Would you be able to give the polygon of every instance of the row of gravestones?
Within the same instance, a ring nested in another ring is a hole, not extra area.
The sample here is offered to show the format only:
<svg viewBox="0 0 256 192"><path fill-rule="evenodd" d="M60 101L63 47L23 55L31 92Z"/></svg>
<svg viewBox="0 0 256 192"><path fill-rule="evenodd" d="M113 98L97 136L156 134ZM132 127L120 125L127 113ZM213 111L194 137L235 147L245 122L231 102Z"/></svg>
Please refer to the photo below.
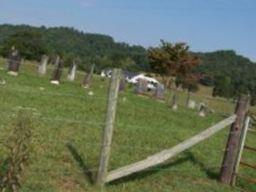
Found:
<svg viewBox="0 0 256 192"><path fill-rule="evenodd" d="M209 113L214 111L210 109L209 108L206 104L202 102L200 103L196 103L196 101L192 100L189 98L188 99L186 102L186 107L193 110L197 110L198 111L198 115L202 117L204 117ZM178 110L178 98L176 94L175 93L172 97L171 102L170 100L169 105L174 111Z"/></svg>
<svg viewBox="0 0 256 192"><path fill-rule="evenodd" d="M21 58L18 50L14 47L12 47L11 51L8 57L8 61L7 66L8 74L15 76L17 76L18 75L21 63ZM61 56L57 56L55 60L54 66L55 66L52 76L51 80L50 81L52 84L59 85L62 74L62 73L64 66L64 60L59 57ZM47 70L47 66L48 64L49 58L47 55L43 55L38 67L38 74L42 76L46 74ZM94 71L94 65L92 65L90 72L85 74L85 76L82 82L82 86L85 88L89 88L91 84L92 79L92 75ZM68 80L73 81L75 80L77 65L74 61L69 69L68 74Z"/></svg>
<svg viewBox="0 0 256 192"><path fill-rule="evenodd" d="M21 58L18 50L12 47L10 54L8 58L8 74L16 76L18 75L19 70L21 62ZM55 60L55 68L53 72L52 77L50 82L59 86L62 73L64 66L64 61L58 55ZM186 106L189 108L194 109L198 106L199 116L205 117L208 107L203 103L196 105L196 101L190 100L190 96L189 94ZM148 91L148 82L143 79L139 79L139 80L135 87L135 93L141 95L145 95ZM47 55L43 55L38 67L38 73L41 75L45 75L47 71L47 66L49 58ZM154 96L156 99L163 100L165 99L164 93L165 91L163 84L157 84L154 90ZM86 74L81 85L85 88L89 88L91 84L92 76L94 69L94 64L91 68L90 72ZM77 65L74 61L69 69L67 80L74 81L76 75ZM178 108L177 96L174 94L169 105L173 110L177 110ZM123 77L120 82L119 90L120 92L125 90L125 85L126 83Z"/></svg>
<svg viewBox="0 0 256 192"><path fill-rule="evenodd" d="M213 111L209 109L205 103L201 103L197 104L195 101L190 99L190 94L188 94L188 98L186 102L186 107L194 110L197 109L198 113L199 116L204 117L205 117L208 112L212 112ZM145 95L148 91L148 83L146 80L140 79L136 85L135 89L135 93L139 95ZM165 98L164 94L165 92L164 86L160 84L157 84L155 88L154 95L155 98L157 99L164 100ZM173 94L173 95L170 101L168 101L168 106L170 106L174 111L178 110L178 98L176 94Z"/></svg>

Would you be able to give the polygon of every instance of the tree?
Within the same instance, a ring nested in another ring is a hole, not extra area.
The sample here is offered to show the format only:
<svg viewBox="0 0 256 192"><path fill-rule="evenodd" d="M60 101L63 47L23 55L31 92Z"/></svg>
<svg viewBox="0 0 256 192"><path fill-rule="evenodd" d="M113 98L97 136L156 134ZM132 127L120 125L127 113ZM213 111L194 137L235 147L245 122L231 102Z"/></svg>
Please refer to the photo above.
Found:
<svg viewBox="0 0 256 192"><path fill-rule="evenodd" d="M21 48L22 56L24 56L28 59L36 59L37 56L41 54L41 50L34 46L42 46L47 48L48 55L56 54L61 55L64 59L69 57L70 54L80 58L81 61L78 65L81 70L89 69L92 64L96 63L95 70L98 72L107 67L111 68L118 67L135 71L149 71L149 65L147 59L147 51L144 47L135 45L132 46L126 43L121 43L115 42L111 36L99 34L87 33L68 27L34 27L26 25L0 25L0 54L7 57L7 49L9 50L14 42L21 42ZM4 46L10 48L3 50ZM7 42L11 42L7 46L6 45ZM20 49L16 44L17 49ZM14 38L15 40L9 41Z"/></svg>
<svg viewBox="0 0 256 192"><path fill-rule="evenodd" d="M195 56L189 52L189 46L185 43L176 43L174 44L161 40L161 45L158 47L154 48L150 48L148 51L148 56L151 67L155 72L161 75L164 81L166 87L170 86L171 77L173 76L177 76L178 75L183 76L183 78L187 78L190 74L191 73L193 68L197 66L199 64L199 60L197 56Z"/></svg>
<svg viewBox="0 0 256 192"><path fill-rule="evenodd" d="M5 56L7 55L9 51L12 46L15 46L20 53L22 57L26 58L24 59L35 60L40 60L40 59L42 55L47 53L47 49L45 44L43 41L42 36L40 32L32 31L20 31L12 35L7 39L4 41L3 46L3 52Z"/></svg>
<svg viewBox="0 0 256 192"><path fill-rule="evenodd" d="M215 86L213 90L213 94L212 94L215 98L215 96L219 96L229 98L233 96L234 96L232 87L231 78L227 76L223 76L222 75L215 77Z"/></svg>
<svg viewBox="0 0 256 192"><path fill-rule="evenodd" d="M176 78L175 82L176 86L176 87L180 87L180 85L183 89L187 89L190 92L195 92L199 89L198 86L198 82L196 76L192 75L190 75L185 78L184 76L180 75L179 74Z"/></svg>

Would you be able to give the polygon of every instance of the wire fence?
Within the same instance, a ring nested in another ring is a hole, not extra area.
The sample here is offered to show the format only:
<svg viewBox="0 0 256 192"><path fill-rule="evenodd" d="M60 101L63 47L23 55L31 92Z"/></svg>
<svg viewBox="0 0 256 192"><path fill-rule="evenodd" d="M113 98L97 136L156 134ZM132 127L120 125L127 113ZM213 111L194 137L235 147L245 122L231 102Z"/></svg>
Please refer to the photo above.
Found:
<svg viewBox="0 0 256 192"><path fill-rule="evenodd" d="M95 102L102 101L107 101L106 97L102 96L74 95L74 93L59 93L51 91L43 91L35 90L27 85L24 89L17 89L9 87L5 89L15 92L25 93L28 98L32 96L39 95L53 96L60 97L66 97L75 99L92 100L97 101ZM62 117L48 117L40 114L44 114L37 109L29 109L34 111L39 114L35 118L46 123L56 122L65 123L74 123L85 126L94 126L100 129L102 129L105 123L102 121L90 119L91 120L83 120L73 119ZM163 115L169 110L160 108L156 110L154 109L146 103L133 103L128 100L122 103L120 100L119 104L122 108L123 103L128 103L128 106L135 108L134 113L138 112L138 109L142 109L146 111L148 115L149 114L156 115ZM164 149L160 147L144 146L135 146L135 144L121 144L113 143L113 146L120 149L126 149L130 151L138 151L149 152L154 151L159 152L156 150L160 150ZM92 142L80 141L71 139L67 139L64 141L59 140L57 134L55 138L51 138L50 144L54 144L55 141L59 145L66 145L70 143L81 143L85 146L94 147L101 148L99 147L105 146L100 142ZM145 130L145 126L141 126L134 124L129 124L121 123L117 121L116 127L123 127L123 126L131 131ZM172 168L157 166L158 167L149 168L145 170L145 172L156 171L163 171L184 172L184 170ZM198 151L195 153L201 157L199 158L205 159L209 158L209 156L204 149L204 151ZM14 114L18 110L9 109L0 110L3 114L5 112L10 113L10 115ZM97 172L99 168L92 168L88 170L93 172ZM220 167L211 167L211 169L220 169ZM78 173L84 173L84 171L75 170ZM187 170L187 172L191 173L192 168ZM167 133L163 132L163 134L171 133L168 129ZM198 162L199 167L202 166L202 163ZM227 137L229 133L225 133L225 137ZM220 150L224 152L225 148ZM44 170L42 171L48 172L48 170ZM220 149L216 149L214 150L219 151ZM148 111L149 108L152 111ZM225 144L223 142L223 147ZM133 105L129 105L131 103ZM45 142L49 142L48 140Z"/></svg>

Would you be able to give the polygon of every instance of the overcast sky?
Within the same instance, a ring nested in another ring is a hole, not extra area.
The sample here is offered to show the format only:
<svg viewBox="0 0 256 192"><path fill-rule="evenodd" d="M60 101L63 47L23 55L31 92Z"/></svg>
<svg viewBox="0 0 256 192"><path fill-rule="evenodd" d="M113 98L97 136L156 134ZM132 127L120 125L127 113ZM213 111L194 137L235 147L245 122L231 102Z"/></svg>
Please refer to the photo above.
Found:
<svg viewBox="0 0 256 192"><path fill-rule="evenodd" d="M123 41L132 44L139 44L146 47L158 45L160 39L162 39L174 42L180 41L188 43L193 51L212 51L220 49L233 49L239 53L256 61L256 0L0 0L0 23L21 24L28 24L38 26L42 25L49 26L70 26L86 32L93 32L107 34L113 36L116 41Z"/></svg>

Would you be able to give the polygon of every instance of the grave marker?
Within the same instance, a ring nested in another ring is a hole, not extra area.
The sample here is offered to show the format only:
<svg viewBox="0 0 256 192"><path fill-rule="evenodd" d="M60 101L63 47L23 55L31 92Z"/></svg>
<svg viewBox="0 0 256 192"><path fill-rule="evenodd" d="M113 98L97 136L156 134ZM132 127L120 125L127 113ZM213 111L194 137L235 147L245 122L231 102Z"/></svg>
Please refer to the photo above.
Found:
<svg viewBox="0 0 256 192"><path fill-rule="evenodd" d="M138 94L143 94L147 92L148 88L148 82L147 81L143 79L139 79L136 85L135 89L135 93Z"/></svg>
<svg viewBox="0 0 256 192"><path fill-rule="evenodd" d="M52 85L53 84L59 85L60 83L60 79L62 74L62 70L64 66L64 61L62 59L61 60L59 56L57 56L55 64L55 69L54 69L51 81Z"/></svg>
<svg viewBox="0 0 256 192"><path fill-rule="evenodd" d="M77 67L77 65L73 60L73 62L69 69L68 76L68 80L70 81L74 81L75 79Z"/></svg>
<svg viewBox="0 0 256 192"><path fill-rule="evenodd" d="M83 81L82 86L85 88L89 88L91 86L93 74L94 72L95 65L94 63L91 67L90 73L86 73Z"/></svg>
<svg viewBox="0 0 256 192"><path fill-rule="evenodd" d="M124 92L125 90L126 85L126 81L125 80L123 76L121 80L120 79L119 92Z"/></svg>
<svg viewBox="0 0 256 192"><path fill-rule="evenodd" d="M13 46L11 49L11 51L8 58L8 74L10 75L17 76L18 74L21 62L21 58L19 53L17 49Z"/></svg>
<svg viewBox="0 0 256 192"><path fill-rule="evenodd" d="M205 117L206 115L206 113L207 109L205 104L203 103L201 103L199 109L199 113L197 114L201 117Z"/></svg>
<svg viewBox="0 0 256 192"><path fill-rule="evenodd" d="M193 100L189 100L188 103L188 108L193 109L197 108L196 107L196 102Z"/></svg>
<svg viewBox="0 0 256 192"><path fill-rule="evenodd" d="M175 93L172 97L170 106L172 109L172 110L176 111L178 108L178 98L176 94Z"/></svg>
<svg viewBox="0 0 256 192"><path fill-rule="evenodd" d="M38 73L41 75L45 75L47 70L47 66L49 58L47 55L43 55L41 59L40 63L38 67Z"/></svg>
<svg viewBox="0 0 256 192"><path fill-rule="evenodd" d="M158 99L163 100L164 98L164 94L165 88L164 90L164 85L158 83L155 90L155 95L154 95L156 99Z"/></svg>

